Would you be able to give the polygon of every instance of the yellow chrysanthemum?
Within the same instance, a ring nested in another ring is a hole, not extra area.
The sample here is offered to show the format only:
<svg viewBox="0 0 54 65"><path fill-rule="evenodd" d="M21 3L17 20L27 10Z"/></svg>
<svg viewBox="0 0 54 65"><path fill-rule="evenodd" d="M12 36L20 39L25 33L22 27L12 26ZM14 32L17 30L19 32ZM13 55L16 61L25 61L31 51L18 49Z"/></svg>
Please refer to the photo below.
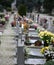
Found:
<svg viewBox="0 0 54 65"><path fill-rule="evenodd" d="M42 40L47 42L48 43L52 42L53 40L54 42L54 34L48 31L40 31L39 36Z"/></svg>
<svg viewBox="0 0 54 65"><path fill-rule="evenodd" d="M44 54L45 50L48 50L49 48L50 47L45 47L43 48L42 48L40 52L43 54Z"/></svg>

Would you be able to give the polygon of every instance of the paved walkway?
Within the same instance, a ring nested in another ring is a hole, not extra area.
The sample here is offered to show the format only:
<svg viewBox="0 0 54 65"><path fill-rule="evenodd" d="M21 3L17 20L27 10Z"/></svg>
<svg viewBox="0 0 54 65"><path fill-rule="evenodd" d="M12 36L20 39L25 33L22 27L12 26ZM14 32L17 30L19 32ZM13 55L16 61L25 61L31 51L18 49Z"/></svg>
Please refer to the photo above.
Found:
<svg viewBox="0 0 54 65"><path fill-rule="evenodd" d="M10 24L13 20L13 14L10 18L8 25L7 24L5 31L4 29L3 36L1 38L0 36L1 40L0 51L0 65L14 65L15 60L14 55L16 55L16 41L14 40L14 35L15 33ZM11 36L12 34L13 36Z"/></svg>

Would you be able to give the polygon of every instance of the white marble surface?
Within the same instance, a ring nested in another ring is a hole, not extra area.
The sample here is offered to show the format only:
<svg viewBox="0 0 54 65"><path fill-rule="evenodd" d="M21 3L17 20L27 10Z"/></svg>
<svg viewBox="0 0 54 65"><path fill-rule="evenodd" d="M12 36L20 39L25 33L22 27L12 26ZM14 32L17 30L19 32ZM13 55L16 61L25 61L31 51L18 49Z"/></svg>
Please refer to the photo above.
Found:
<svg viewBox="0 0 54 65"><path fill-rule="evenodd" d="M34 32L35 28L29 28L29 30L33 30Z"/></svg>
<svg viewBox="0 0 54 65"><path fill-rule="evenodd" d="M36 43L34 42L38 40L35 39L29 39L30 44L31 43Z"/></svg>
<svg viewBox="0 0 54 65"><path fill-rule="evenodd" d="M38 33L34 31L30 32L29 30L29 34L33 35L37 35Z"/></svg>
<svg viewBox="0 0 54 65"><path fill-rule="evenodd" d="M45 63L47 61L44 59L27 59L25 62L25 64L41 64L41 65Z"/></svg>
<svg viewBox="0 0 54 65"><path fill-rule="evenodd" d="M44 56L40 51L42 50L34 48L29 48L29 53L27 54L35 56L45 57Z"/></svg>
<svg viewBox="0 0 54 65"><path fill-rule="evenodd" d="M37 37L39 36L37 34L33 34L29 33L28 36Z"/></svg>

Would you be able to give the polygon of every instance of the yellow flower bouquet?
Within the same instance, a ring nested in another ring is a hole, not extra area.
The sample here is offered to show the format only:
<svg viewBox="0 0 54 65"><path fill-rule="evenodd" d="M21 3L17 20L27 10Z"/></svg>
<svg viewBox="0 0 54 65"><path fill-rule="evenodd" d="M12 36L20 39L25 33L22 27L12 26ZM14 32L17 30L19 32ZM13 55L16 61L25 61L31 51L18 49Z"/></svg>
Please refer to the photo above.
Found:
<svg viewBox="0 0 54 65"><path fill-rule="evenodd" d="M51 52L51 48L48 46L49 47L45 47L41 49L41 53L45 55L44 56L46 59L46 61L52 60L53 56Z"/></svg>
<svg viewBox="0 0 54 65"><path fill-rule="evenodd" d="M54 41L54 34L48 31L42 31L39 33L39 37L46 43L48 43L48 46L50 44L53 39Z"/></svg>
<svg viewBox="0 0 54 65"><path fill-rule="evenodd" d="M45 47L43 48L42 48L40 52L43 54L45 53L46 52L44 51L49 49L49 47Z"/></svg>

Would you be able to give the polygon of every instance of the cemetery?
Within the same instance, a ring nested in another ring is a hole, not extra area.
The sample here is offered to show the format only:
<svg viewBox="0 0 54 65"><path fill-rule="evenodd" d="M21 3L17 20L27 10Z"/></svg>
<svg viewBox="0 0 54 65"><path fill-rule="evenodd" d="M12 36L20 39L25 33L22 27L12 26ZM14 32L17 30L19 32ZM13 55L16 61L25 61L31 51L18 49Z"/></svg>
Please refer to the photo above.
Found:
<svg viewBox="0 0 54 65"><path fill-rule="evenodd" d="M41 26L35 22L33 21L35 20L31 20L31 23L29 23L30 19L25 17L24 17L22 21L22 17L20 21L18 21L18 24L22 24L20 25L22 26L19 25L19 29L17 29L21 31L20 33L19 31L19 36L20 34L18 41L18 45L17 49L18 47L17 54L17 64L21 65L22 62L22 65L43 65L47 62L51 60L52 62L54 59L54 41L53 43L54 39L54 34L48 30ZM24 53L23 51L24 49ZM21 55L22 53L22 57ZM46 54L48 55L45 55Z"/></svg>
<svg viewBox="0 0 54 65"><path fill-rule="evenodd" d="M7 0L3 1L5 0L0 0L0 65L54 65L54 0Z"/></svg>

